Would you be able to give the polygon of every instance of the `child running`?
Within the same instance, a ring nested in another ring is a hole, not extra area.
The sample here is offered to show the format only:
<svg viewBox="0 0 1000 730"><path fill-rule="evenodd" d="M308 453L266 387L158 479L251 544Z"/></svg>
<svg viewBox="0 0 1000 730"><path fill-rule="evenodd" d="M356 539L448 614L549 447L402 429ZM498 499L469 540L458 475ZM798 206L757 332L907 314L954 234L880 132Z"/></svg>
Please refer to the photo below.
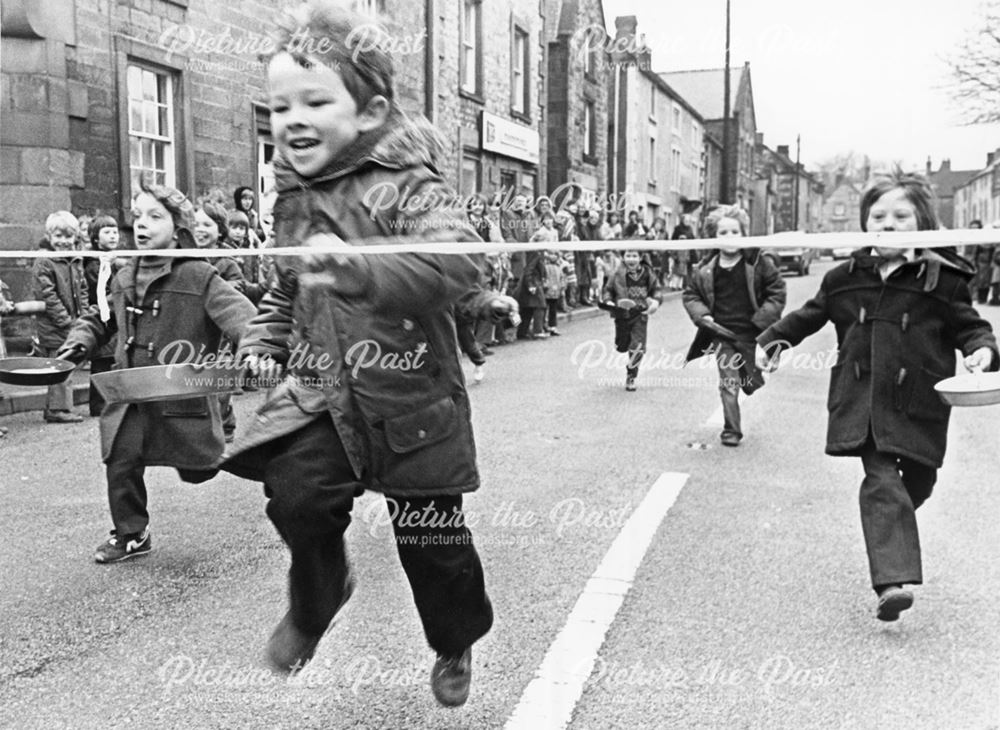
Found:
<svg viewBox="0 0 1000 730"><path fill-rule="evenodd" d="M696 268L684 290L682 299L689 316L699 329L687 355L688 362L711 352L715 353L720 379L719 391L722 403L724 426L719 438L724 446L737 447L743 436L738 398L741 389L748 396L764 385L763 375L754 363L755 337L780 318L786 299L786 285L772 259L755 249L745 249L733 243L746 236L749 223L746 212L736 206L719 206L708 214L705 224L706 237L721 239L719 248Z"/></svg>
<svg viewBox="0 0 1000 730"><path fill-rule="evenodd" d="M81 362L117 335L114 366L119 369L184 362L200 350L210 357L217 353L223 335L237 341L256 310L248 300L220 278L215 269L205 261L177 257L147 256L129 258L117 273L112 284L110 318L105 322L97 309L76 320L59 350L59 358ZM108 403L100 415L102 458L106 465L108 498L114 528L109 539L99 545L94 556L98 563L113 563L148 554L152 548L144 473L147 466L174 466L184 482L199 483L213 477L224 446L222 424L217 397L196 397L168 402ZM148 251L195 246L191 231L195 225L192 205L182 193L170 187L144 185L132 204L136 248ZM181 342L188 357L178 357Z"/></svg>
<svg viewBox="0 0 1000 730"><path fill-rule="evenodd" d="M997 370L997 345L989 324L973 309L968 285L975 271L971 263L946 250L871 247L857 250L848 261L827 272L814 298L767 329L758 337L757 364L769 368L782 349L796 345L831 321L835 326L839 353L830 378L826 454L860 457L865 474L859 493L861 519L873 587L878 597L876 618L892 622L913 605L914 595L905 585L922 583L922 565L915 510L930 496L945 454L950 409L934 391L934 383L955 374L957 349L963 353L965 367L971 370ZM870 232L900 232L938 229L931 190L923 177L898 170L876 179L862 196L860 207L861 229Z"/></svg>
<svg viewBox="0 0 1000 730"><path fill-rule="evenodd" d="M393 62L382 43L363 47L351 42L358 28L371 28L371 20L334 3L313 0L285 13L267 66L277 190L274 235L277 246L301 245L324 233L327 248L309 259L276 258L277 281L264 297L240 350L252 372L267 378L288 369L246 433L239 436L223 468L264 482L268 515L291 552L288 609L267 644L267 658L279 671L296 671L305 665L355 587L344 541L355 498L368 488L385 494L396 537L396 549L408 579L428 643L437 655L431 674L433 695L443 706L461 706L469 696L473 644L488 632L494 620L482 566L462 513L463 495L480 486L469 403L457 347L453 312L457 302L478 286L482 256L407 253L373 256L343 253L349 246L417 240L476 241L464 215L415 201L454 199L434 166L442 148L436 131L426 121L409 119L395 102ZM374 211L362 203L366 191L387 183L401 193L399 201ZM511 311L499 295L480 291L481 303L499 315Z"/></svg>
<svg viewBox="0 0 1000 730"><path fill-rule="evenodd" d="M613 272L606 283L602 294L603 308L611 309L615 324L615 344L618 352L628 353L625 386L626 391L632 392L636 390L636 381L640 363L646 350L648 317L656 312L662 302L662 298L656 276L649 265L643 262L639 250L625 250L622 256L623 264Z"/></svg>

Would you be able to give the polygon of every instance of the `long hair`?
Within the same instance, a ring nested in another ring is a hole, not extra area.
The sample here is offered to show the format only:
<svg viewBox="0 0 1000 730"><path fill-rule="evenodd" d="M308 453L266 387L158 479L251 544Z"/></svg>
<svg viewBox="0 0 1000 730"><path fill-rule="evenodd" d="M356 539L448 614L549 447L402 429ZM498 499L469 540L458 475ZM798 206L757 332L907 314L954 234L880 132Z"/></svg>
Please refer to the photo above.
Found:
<svg viewBox="0 0 1000 730"><path fill-rule="evenodd" d="M897 188L903 191L905 199L915 207L918 230L938 230L939 224L934 208L934 194L926 178L918 173L906 173L897 165L891 172L876 176L863 193L860 205L860 218L861 230L867 232L867 219L871 208L883 195Z"/></svg>
<svg viewBox="0 0 1000 730"><path fill-rule="evenodd" d="M171 187L154 183L145 176L140 179L140 190L150 195L163 205L171 215L175 230L175 237L179 248L196 248L193 232L195 224L194 219L194 207L188 198L180 191Z"/></svg>
<svg viewBox="0 0 1000 730"><path fill-rule="evenodd" d="M743 237L749 236L749 218L747 214L743 209L736 205L719 205L712 209L706 217L704 224L704 229L705 237L710 238L716 238L720 221L724 218L729 218L738 222Z"/></svg>

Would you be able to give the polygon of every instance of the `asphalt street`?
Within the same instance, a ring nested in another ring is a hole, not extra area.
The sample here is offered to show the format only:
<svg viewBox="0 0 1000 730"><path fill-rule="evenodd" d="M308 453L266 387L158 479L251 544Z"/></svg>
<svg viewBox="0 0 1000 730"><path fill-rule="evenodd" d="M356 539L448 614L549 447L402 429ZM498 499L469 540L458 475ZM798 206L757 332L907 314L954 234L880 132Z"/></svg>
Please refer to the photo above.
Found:
<svg viewBox="0 0 1000 730"><path fill-rule="evenodd" d="M655 516L648 548L637 540L621 603L600 614L609 625L595 656L580 650L580 693L569 677L556 677L551 696L569 694L569 728L870 728L875 729L1000 728L1000 485L997 478L997 406L953 410L948 455L933 496L919 512L926 584L916 588L916 605L894 625L876 621L858 513L859 460L824 456L828 357L836 344L831 326L801 346L744 406L744 443L736 449L721 447L716 370L710 362L679 365L694 332L675 295L650 319L648 355L634 393L624 391L624 365L614 359L612 322L604 316L567 323L560 338L497 347L482 383L471 387L483 487L465 500L497 618L493 631L474 647L473 693L465 708L438 708L427 685L433 654L427 649L378 494L358 499L348 539L359 587L336 627L325 638L309 671L291 682L268 672L261 658L265 640L285 610L286 551L266 517L260 485L223 475L204 485L185 485L168 469L148 470L154 553L115 566L96 565L91 554L110 529L96 419L69 426L44 425L38 412L3 418L11 434L0 443L0 576L0 728L505 728L612 545L628 545L644 500L662 474L676 475L680 490L662 518ZM807 277L788 277L790 308L805 302L831 264L823 261ZM235 399L244 424L262 396L250 393ZM999 329L1000 308L982 307L981 312Z"/></svg>

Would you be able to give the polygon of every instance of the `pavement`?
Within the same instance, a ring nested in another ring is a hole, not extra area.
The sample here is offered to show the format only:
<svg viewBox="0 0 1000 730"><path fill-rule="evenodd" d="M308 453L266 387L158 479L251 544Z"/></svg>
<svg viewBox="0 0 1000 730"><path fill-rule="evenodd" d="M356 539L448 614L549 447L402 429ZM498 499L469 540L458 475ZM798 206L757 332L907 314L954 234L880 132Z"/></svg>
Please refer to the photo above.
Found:
<svg viewBox="0 0 1000 730"><path fill-rule="evenodd" d="M45 407L47 387L25 387L5 385L0 389L0 417L24 412L41 411ZM84 367L73 372L70 379L74 406L86 405L89 400L89 371ZM596 306L578 308L558 315L558 321L563 325L571 322L589 319L604 314ZM664 300L680 296L680 291L667 291L664 296Z"/></svg>

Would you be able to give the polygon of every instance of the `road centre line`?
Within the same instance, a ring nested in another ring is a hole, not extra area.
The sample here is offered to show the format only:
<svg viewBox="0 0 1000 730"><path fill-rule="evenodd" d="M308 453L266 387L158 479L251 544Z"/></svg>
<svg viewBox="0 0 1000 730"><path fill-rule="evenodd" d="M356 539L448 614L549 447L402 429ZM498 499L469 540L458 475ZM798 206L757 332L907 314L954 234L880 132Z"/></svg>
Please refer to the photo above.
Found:
<svg viewBox="0 0 1000 730"><path fill-rule="evenodd" d="M565 623L546 654L535 676L525 689L517 706L505 726L505 730L560 730L567 727L593 668L607 633L630 588L636 572L658 528L688 479L689 474L665 472L657 479L621 529L599 565L587 583Z"/></svg>

